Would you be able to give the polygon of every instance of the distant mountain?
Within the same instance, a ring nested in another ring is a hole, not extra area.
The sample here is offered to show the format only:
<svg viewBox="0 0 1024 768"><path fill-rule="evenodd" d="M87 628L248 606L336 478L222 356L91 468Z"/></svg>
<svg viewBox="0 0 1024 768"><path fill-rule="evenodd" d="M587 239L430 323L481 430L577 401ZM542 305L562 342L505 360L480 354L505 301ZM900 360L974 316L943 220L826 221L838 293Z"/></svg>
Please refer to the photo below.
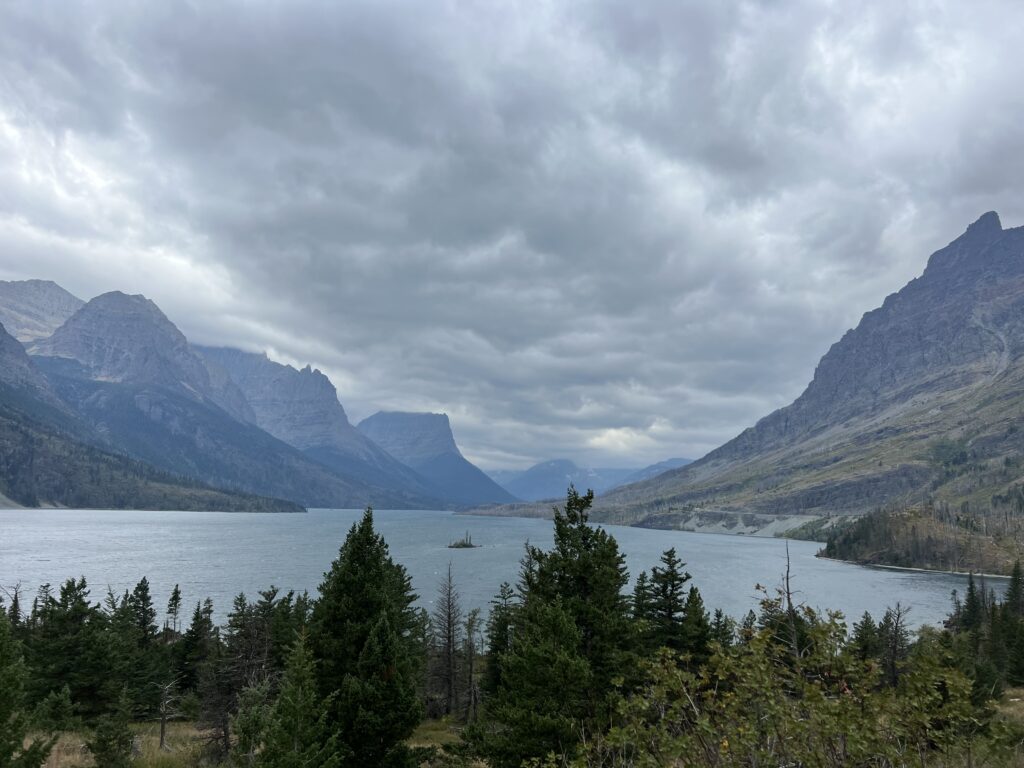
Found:
<svg viewBox="0 0 1024 768"><path fill-rule="evenodd" d="M82 374L92 380L138 385L155 384L175 391L200 403L215 404L240 421L252 420L253 415L241 391L227 377L219 378L215 387L206 362L189 344L186 338L153 302L141 295L129 295L115 291L96 297L83 306L50 336L28 345L30 354L40 357L59 358L76 362L81 368Z"/></svg>
<svg viewBox="0 0 1024 768"><path fill-rule="evenodd" d="M264 354L247 353L236 349L203 347L198 349L207 360L223 369L241 389L254 414L254 423L265 431L345 476L405 495L403 506L413 505L428 508L444 506L435 489L425 478L383 449L350 424L334 386L324 374L307 366L301 370L272 361Z"/></svg>
<svg viewBox="0 0 1024 768"><path fill-rule="evenodd" d="M9 334L22 342L28 342L49 336L85 303L53 282L44 280L26 280L22 281L0 281L0 320Z"/></svg>
<svg viewBox="0 0 1024 768"><path fill-rule="evenodd" d="M358 429L374 442L400 461L416 470L436 487L444 497L462 505L477 505L493 503L512 503L516 498L463 457L456 443L446 414L424 413L379 412L359 423Z"/></svg>
<svg viewBox="0 0 1024 768"><path fill-rule="evenodd" d="M300 507L284 501L221 491L159 471L141 462L103 451L88 443L88 428L55 396L48 383L31 362L20 343L0 327L0 506L62 506L78 508L104 508L248 511L301 511Z"/></svg>
<svg viewBox="0 0 1024 768"><path fill-rule="evenodd" d="M679 468L691 463L694 460L686 458L671 458L664 461L656 463L638 470L634 471L627 475L619 485L626 485L650 479L666 472L670 470Z"/></svg>
<svg viewBox="0 0 1024 768"><path fill-rule="evenodd" d="M87 303L50 337L30 345L34 363L46 376L55 393L88 423L107 449L122 452L168 472L219 488L287 499L307 507L418 506L420 499L406 492L383 488L333 470L248 422L254 416L239 388L227 377L212 377L206 360L193 350L183 335L149 299L115 292L102 295Z"/></svg>
<svg viewBox="0 0 1024 768"><path fill-rule="evenodd" d="M695 463L605 495L594 508L600 519L673 527L695 525L701 517L859 514L887 504L918 504L932 500L979 509L991 505L993 497L1020 491L1024 474L1024 228L1003 230L997 214L988 212L948 246L931 255L924 273L868 314L823 356L807 389L794 403L775 412Z"/></svg>
<svg viewBox="0 0 1024 768"><path fill-rule="evenodd" d="M500 484L511 494L526 501L535 501L564 498L568 485L572 482L580 492L590 489L599 494L624 482L626 478L637 470L620 468L581 468L569 459L556 459L539 463L522 472L512 473L499 471L490 475L497 481L501 478Z"/></svg>

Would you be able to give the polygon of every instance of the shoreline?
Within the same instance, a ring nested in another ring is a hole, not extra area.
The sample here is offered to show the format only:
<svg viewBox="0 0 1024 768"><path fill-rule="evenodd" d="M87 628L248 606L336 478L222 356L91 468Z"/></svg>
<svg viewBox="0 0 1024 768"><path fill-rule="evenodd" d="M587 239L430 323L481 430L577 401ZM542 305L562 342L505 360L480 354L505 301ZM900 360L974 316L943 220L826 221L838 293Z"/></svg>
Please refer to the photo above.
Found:
<svg viewBox="0 0 1024 768"><path fill-rule="evenodd" d="M945 570L930 568L900 566L870 563L863 563L855 561L829 557L818 554L817 557L823 560L845 563L862 567L930 574L938 574L960 576L966 577L971 575L983 578L1004 579L1010 579L1009 575L980 572Z"/></svg>

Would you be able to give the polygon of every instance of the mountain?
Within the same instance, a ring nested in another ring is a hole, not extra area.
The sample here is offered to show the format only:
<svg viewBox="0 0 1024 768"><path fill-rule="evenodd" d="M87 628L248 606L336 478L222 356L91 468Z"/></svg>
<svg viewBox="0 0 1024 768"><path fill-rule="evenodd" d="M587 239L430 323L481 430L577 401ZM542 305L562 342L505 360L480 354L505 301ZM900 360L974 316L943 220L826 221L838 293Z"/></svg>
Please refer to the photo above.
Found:
<svg viewBox="0 0 1024 768"><path fill-rule="evenodd" d="M255 417L240 389L226 374L220 382L210 374L211 368L153 302L144 297L112 292L90 300L49 337L30 345L34 364L45 374L52 389L93 431L105 449L125 454L166 471L216 488L287 499L306 507L419 506L420 498L405 492L376 486L360 478L334 471L247 421Z"/></svg>
<svg viewBox="0 0 1024 768"><path fill-rule="evenodd" d="M55 395L46 380L29 359L22 345L0 326L0 506L61 506L79 508L106 508L253 511L302 511L297 505L279 500L220 491L157 470L141 462L101 450L80 438L88 435L88 429Z"/></svg>
<svg viewBox="0 0 1024 768"><path fill-rule="evenodd" d="M189 344L186 338L153 302L141 295L129 295L115 291L94 298L76 312L48 338L37 340L28 347L31 355L75 361L90 380L138 385L155 384L166 387L197 401L218 406L236 419L249 422L253 417L243 394L227 376L219 378L215 386L206 362Z"/></svg>
<svg viewBox="0 0 1024 768"><path fill-rule="evenodd" d="M539 463L526 470L516 473L502 472L491 474L495 479L502 478L501 484L508 492L517 497L529 501L535 501L564 498L568 486L571 482L580 491L591 489L597 494L619 485L636 470L617 468L581 468L569 459L555 459Z"/></svg>
<svg viewBox="0 0 1024 768"><path fill-rule="evenodd" d="M1003 229L996 213L986 213L954 241L931 256L923 273L868 314L820 360L810 384L794 403L771 414L724 445L692 464L607 494L595 505L597 518L652 526L689 527L716 520L732 523L759 517L767 525L774 516L861 514L885 504L911 505L931 501L978 507L990 505L995 497L1020 490L1024 465L1024 228Z"/></svg>
<svg viewBox="0 0 1024 768"><path fill-rule="evenodd" d="M240 388L254 413L254 423L265 431L336 471L370 484L409 495L407 502L425 508L434 508L445 503L439 500L438 491L425 478L384 450L350 424L335 388L326 375L307 366L301 370L272 361L264 354L247 353L236 349L203 347L199 350L207 360L223 369Z"/></svg>
<svg viewBox="0 0 1024 768"><path fill-rule="evenodd" d="M29 342L49 336L84 304L82 300L74 296L52 281L40 280L0 281L0 320L9 334L22 342Z"/></svg>
<svg viewBox="0 0 1024 768"><path fill-rule="evenodd" d="M660 462L656 463L632 472L624 478L620 485L626 485L650 479L673 469L676 469L686 465L692 463L693 459L683 458L671 458Z"/></svg>
<svg viewBox="0 0 1024 768"><path fill-rule="evenodd" d="M358 429L370 439L404 464L410 466L429 481L444 497L462 505L474 505L515 502L516 498L463 457L456 443L447 414L423 413L379 412L359 423Z"/></svg>

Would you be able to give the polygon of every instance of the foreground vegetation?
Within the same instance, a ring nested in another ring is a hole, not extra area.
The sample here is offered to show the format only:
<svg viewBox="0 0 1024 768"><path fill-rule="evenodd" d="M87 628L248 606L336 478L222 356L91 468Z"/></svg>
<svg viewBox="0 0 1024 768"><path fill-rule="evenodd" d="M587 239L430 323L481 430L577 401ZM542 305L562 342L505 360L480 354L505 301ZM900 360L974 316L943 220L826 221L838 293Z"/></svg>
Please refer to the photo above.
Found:
<svg viewBox="0 0 1024 768"><path fill-rule="evenodd" d="M431 615L417 608L406 570L392 560L369 511L351 530L315 597L266 590L254 602L240 594L223 627L215 627L211 602L199 602L185 623L182 594L175 588L160 628L145 578L131 591L94 604L83 579L41 591L29 607L13 589L0 618L0 766L254 766L288 768L492 766L935 766L1018 765L1024 757L1024 725L1003 687L1024 684L1024 577L1019 568L1003 603L973 580L943 629L926 629L912 640L905 610L896 605L877 621L865 614L849 630L841 617L795 605L785 579L777 593L764 590L760 610L739 622L707 609L676 551L668 550L650 573L639 574L631 591L622 553L608 531L587 524L592 497L570 490L564 507L555 514L553 548L527 546L517 585L503 584L485 623L477 611L463 612L452 572L441 582Z"/></svg>

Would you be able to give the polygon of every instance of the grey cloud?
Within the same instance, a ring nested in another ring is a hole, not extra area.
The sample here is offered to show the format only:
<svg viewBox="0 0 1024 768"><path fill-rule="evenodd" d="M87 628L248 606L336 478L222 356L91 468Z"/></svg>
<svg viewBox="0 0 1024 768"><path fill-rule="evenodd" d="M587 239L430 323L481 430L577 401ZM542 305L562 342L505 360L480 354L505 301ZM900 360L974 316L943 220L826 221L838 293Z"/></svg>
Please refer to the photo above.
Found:
<svg viewBox="0 0 1024 768"><path fill-rule="evenodd" d="M8 2L0 45L0 277L47 276L86 296L113 288L147 293L196 341L266 349L284 361L317 365L333 376L349 414L357 419L380 408L446 410L466 454L494 467L565 455L591 464L636 464L707 451L799 393L828 346L985 209L999 209L1007 226L1024 221L1019 45L1024 13L1014 2L826 4L815 2L484 3L266 2L241 3Z"/></svg>

